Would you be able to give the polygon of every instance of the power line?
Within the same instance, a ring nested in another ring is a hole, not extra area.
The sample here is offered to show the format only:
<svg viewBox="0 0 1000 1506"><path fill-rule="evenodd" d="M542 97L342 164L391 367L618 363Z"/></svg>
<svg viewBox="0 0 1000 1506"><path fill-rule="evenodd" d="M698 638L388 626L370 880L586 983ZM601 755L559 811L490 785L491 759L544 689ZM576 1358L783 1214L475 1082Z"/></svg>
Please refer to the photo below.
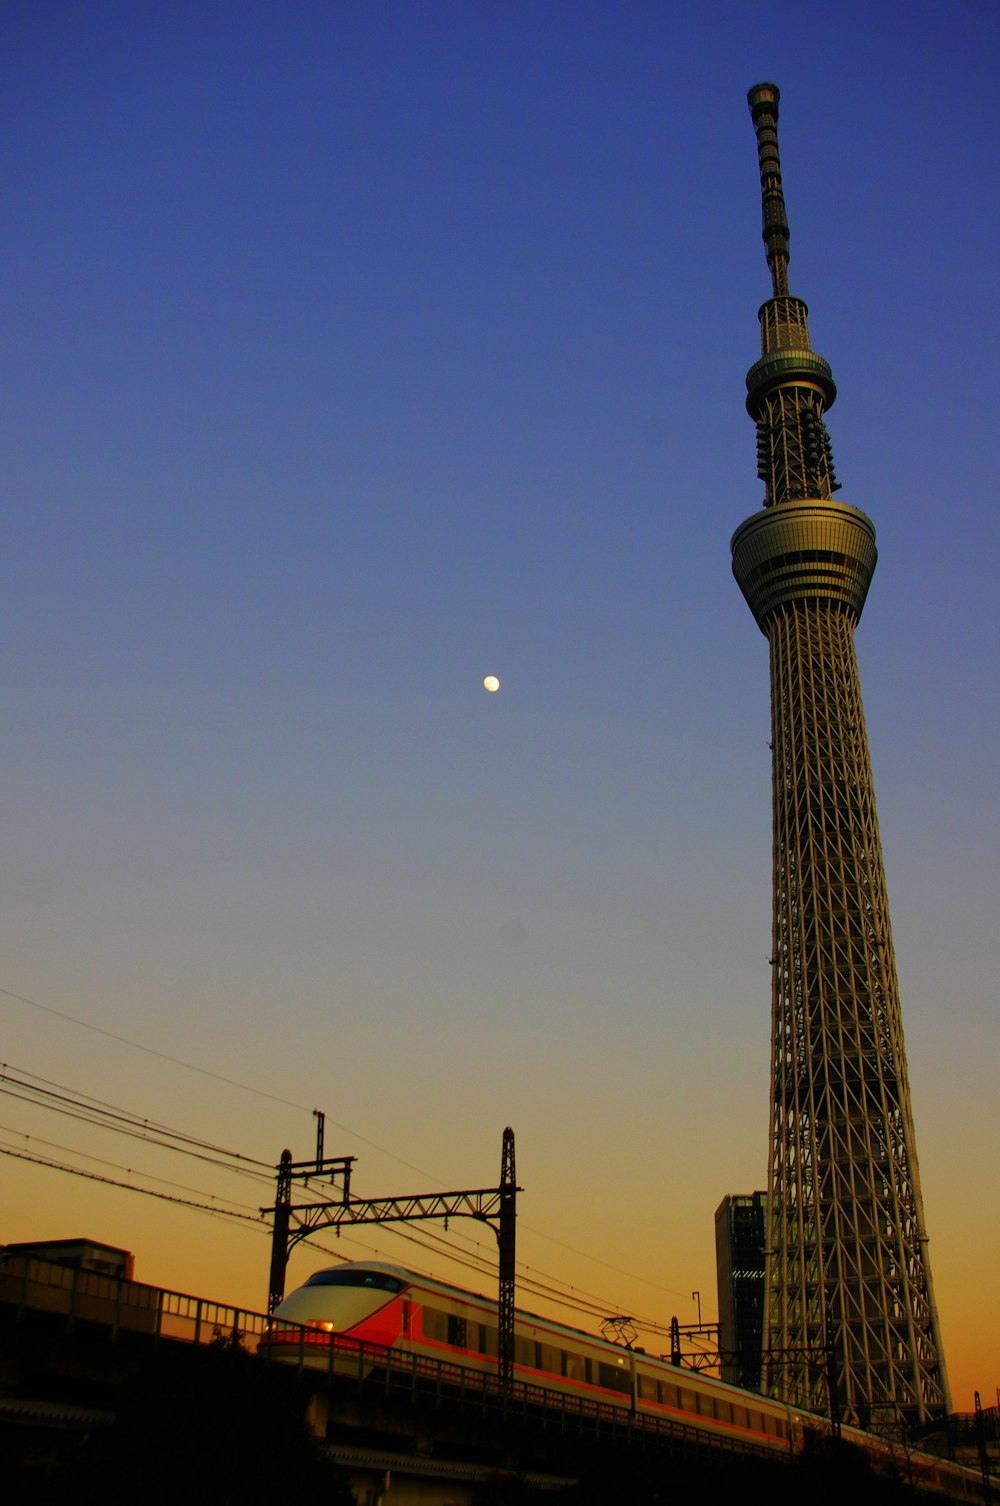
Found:
<svg viewBox="0 0 1000 1506"><path fill-rule="evenodd" d="M301 1105L259 1088L228 1077L140 1043L122 1035L0 986L0 994L67 1022L169 1063L200 1074L222 1083L304 1112L310 1112Z"/></svg>
<svg viewBox="0 0 1000 1506"><path fill-rule="evenodd" d="M136 1139L158 1148L185 1155L235 1174L249 1176L260 1182L271 1180L260 1172L252 1170L244 1157L237 1157L237 1165L194 1148L199 1142L190 1137L176 1134L164 1128L156 1127L156 1133L150 1132L154 1128L149 1121L131 1120L116 1114L107 1115L101 1111L90 1112L86 1104L80 1104L64 1095L54 1094L0 1073L0 1092L6 1096L95 1127ZM27 1092L17 1092L9 1084L26 1088ZM232 1157L237 1154L220 1149L219 1154ZM267 1163L253 1162L256 1166L266 1168ZM181 1143L170 1143L173 1138Z"/></svg>
<svg viewBox="0 0 1000 1506"><path fill-rule="evenodd" d="M625 1270L618 1266L603 1260L524 1223L524 1228L536 1236L565 1250L630 1280L636 1281L673 1297L687 1297L685 1293Z"/></svg>
<svg viewBox="0 0 1000 1506"><path fill-rule="evenodd" d="M11 1126L0 1125L0 1130L20 1137L25 1141L24 1150L30 1145L41 1145L56 1151L125 1173L130 1176L139 1176L183 1192L190 1192L212 1199L219 1198L249 1212L256 1212L251 1205L237 1203L236 1199L223 1197L200 1188L174 1182L150 1172L118 1163L35 1135L30 1135ZM18 1148L7 1141L13 1150Z"/></svg>
<svg viewBox="0 0 1000 1506"><path fill-rule="evenodd" d="M548 1273L533 1274L531 1268L518 1261L522 1273L518 1278L518 1288L557 1306L594 1318L605 1318L609 1312L618 1310L618 1304L610 1303L603 1297L558 1283L558 1278L550 1276L548 1281L539 1280ZM495 1273L495 1264L479 1252L459 1252L444 1237L429 1229L418 1232L411 1228L392 1228L393 1235L440 1259L444 1259L479 1276ZM666 1335L670 1328L654 1319L636 1314L633 1321L645 1331ZM343 1206L336 1198L322 1199L331 1207ZM354 1239L363 1248L371 1248ZM429 1272L423 1272L435 1279ZM554 1287L549 1281L557 1283Z"/></svg>
<svg viewBox="0 0 1000 1506"><path fill-rule="evenodd" d="M143 1044L26 996L0 986L0 994L59 1019L107 1038L150 1056L240 1090L310 1115L315 1111L302 1105L252 1085L216 1072L199 1064L187 1061ZM354 1139L394 1161L443 1186L448 1184L332 1117L328 1121Z"/></svg>
<svg viewBox="0 0 1000 1506"><path fill-rule="evenodd" d="M44 1094L49 1090L59 1090L50 1096L71 1095L65 1100L81 1107L85 1105L112 1118L150 1128L191 1145L269 1170L272 1164L258 1160L181 1131L176 1131L158 1121L112 1104L76 1089L8 1063L2 1063L0 1067L0 1082L9 1075L9 1069L21 1073L26 1082L18 1078L9 1078L19 1085ZM37 1089L34 1084L43 1084Z"/></svg>
<svg viewBox="0 0 1000 1506"><path fill-rule="evenodd" d="M218 1216L250 1222L260 1223L259 1215L244 1213L202 1203L124 1182L46 1158L0 1146L0 1154L74 1175L85 1179L148 1196L170 1203L206 1212Z"/></svg>
<svg viewBox="0 0 1000 1506"><path fill-rule="evenodd" d="M158 1191L132 1181L126 1182L46 1157L0 1144L1 1154L108 1186L146 1196L194 1211L260 1226L260 1215L253 1211L227 1208L216 1202L206 1203ZM428 1231L419 1235L412 1231L392 1230L396 1236L439 1259L444 1259L479 1276L496 1274L494 1266L486 1257L477 1254L471 1257L448 1246L446 1241ZM571 1287L565 1294L525 1273L519 1281L520 1289L573 1312L592 1318L604 1316L615 1307L590 1293L586 1302ZM57 1149L124 1170L131 1175L132 1170L47 1141L41 1141ZM644 1330L660 1333L668 1331L653 1320L636 1316L634 1320ZM308 1237L303 1243L340 1261L345 1257ZM368 1251L373 1250L355 1237L348 1236L348 1242ZM139 1173L169 1186L178 1186L150 1173ZM183 1188L210 1197L215 1196L200 1189ZM22 1133L7 1126L0 1126L9 1132ZM425 1271L429 1279L440 1279Z"/></svg>
<svg viewBox="0 0 1000 1506"><path fill-rule="evenodd" d="M139 1140L154 1147L184 1154L233 1174L248 1176L259 1183L272 1181L270 1164L170 1127L24 1069L15 1068L22 1076L12 1076L6 1063L0 1067L0 1093L99 1128ZM521 1289L552 1304L592 1317L603 1317L616 1306L594 1293L560 1282L558 1277L519 1262L523 1269L519 1282ZM449 1241L427 1230L419 1236L412 1232L393 1231L398 1238L405 1239L426 1253L481 1276L492 1269L492 1263L472 1238L455 1231ZM649 1282L525 1225L530 1232L622 1276L657 1288L657 1283ZM39 1163L154 1196L160 1195L132 1184L123 1184L55 1163ZM0 987L0 992L79 1024L86 1024ZM665 1333L665 1327L655 1319L636 1317L644 1329ZM476 1246L473 1250L461 1252L454 1247L454 1239ZM186 1063L177 1063L214 1078L220 1075ZM164 1054L131 1042L124 1042L158 1057ZM176 1185L151 1173L139 1173L165 1185ZM102 1160L82 1152L71 1152L95 1161ZM205 1211L220 1211L208 1206ZM244 1084L235 1084L256 1091Z"/></svg>
<svg viewBox="0 0 1000 1506"><path fill-rule="evenodd" d="M538 1272L520 1262L522 1269L519 1285L522 1290L562 1308L591 1317L603 1317L615 1306L596 1294L558 1283L558 1278ZM232 1166L192 1150L183 1145L164 1143L143 1132L137 1134L121 1123L122 1115L116 1111L108 1124L83 1116L59 1105L65 1101L64 1095L51 1095L59 1100L55 1105L16 1093L4 1087L0 1078L0 1091L13 1097L110 1131L138 1139L144 1143L181 1153L233 1173L249 1176L258 1183L271 1181L257 1172L248 1171L244 1165ZM455 1248L456 1234L448 1240L433 1231L392 1230L396 1236L437 1259L443 1259L480 1277L495 1270L493 1263L468 1236L457 1235L463 1242L475 1246L472 1250L461 1251ZM156 1196L150 1189L104 1177L65 1164L39 1158L24 1157L55 1169L101 1181L107 1184ZM133 1174L134 1170L75 1149L57 1146L68 1153ZM662 1326L653 1320L636 1316L636 1321L649 1330L662 1331ZM170 1186L180 1186L149 1172L141 1171L134 1174ZM196 1191L203 1196L213 1198L217 1195L183 1186L183 1191ZM24 1135L26 1140L31 1138L27 1133L7 1126L9 1132ZM163 1198L192 1206L208 1206L192 1204L190 1200ZM214 1202L206 1211L221 1211ZM193 1142L193 1137L183 1136L189 1142ZM230 1204L236 1200L225 1198ZM538 1279L548 1276L548 1280Z"/></svg>
<svg viewBox="0 0 1000 1506"><path fill-rule="evenodd" d="M241 1081L165 1053L21 994L0 986L0 994L55 1017L113 1040L130 1048L246 1092L309 1114L314 1111L300 1104ZM675 1297L684 1295L678 1291L629 1272L593 1256L524 1223L527 1231L578 1256L630 1280L635 1280ZM355 1131L336 1119L330 1118L330 1123L359 1142L441 1186L447 1185L437 1177Z"/></svg>

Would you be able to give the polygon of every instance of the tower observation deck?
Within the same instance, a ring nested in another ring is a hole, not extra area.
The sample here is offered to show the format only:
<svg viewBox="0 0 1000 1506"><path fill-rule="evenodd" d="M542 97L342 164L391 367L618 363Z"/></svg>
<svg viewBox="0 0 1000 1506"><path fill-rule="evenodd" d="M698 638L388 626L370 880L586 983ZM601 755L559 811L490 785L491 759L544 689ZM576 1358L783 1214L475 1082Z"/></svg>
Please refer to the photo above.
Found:
<svg viewBox="0 0 1000 1506"><path fill-rule="evenodd" d="M757 428L758 474L765 486L764 504L732 536L733 573L770 648L773 786L772 1066L764 1372L765 1389L793 1404L824 1412L829 1406L828 1353L841 1415L863 1425L886 1418L921 1422L947 1412L949 1399L929 1265L885 880L853 636L876 565L875 529L864 512L833 499L838 488L824 415L837 395L829 364L811 350L805 302L788 294L789 237L777 145L779 89L760 83L747 95L758 143L765 245L774 294L760 309L762 356L747 373L747 409Z"/></svg>

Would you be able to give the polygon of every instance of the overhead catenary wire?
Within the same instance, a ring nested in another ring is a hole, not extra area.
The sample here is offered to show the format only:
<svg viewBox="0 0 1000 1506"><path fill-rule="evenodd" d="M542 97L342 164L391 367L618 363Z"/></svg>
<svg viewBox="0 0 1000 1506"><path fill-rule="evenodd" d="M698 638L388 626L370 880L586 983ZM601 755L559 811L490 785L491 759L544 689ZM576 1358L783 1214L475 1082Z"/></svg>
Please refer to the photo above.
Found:
<svg viewBox="0 0 1000 1506"><path fill-rule="evenodd" d="M132 1181L127 1182L23 1150L0 1144L0 1154L16 1159L72 1175L104 1185L150 1197L197 1212L257 1226L262 1234L267 1232L260 1228L260 1215L251 1210L243 1211L225 1207L220 1204L205 1203L144 1187ZM345 1257L321 1244L313 1237L302 1241L320 1252L341 1259ZM482 1275L486 1268L474 1266L460 1257L450 1254L446 1257ZM424 1241L411 1233L401 1233L401 1237L426 1250L428 1247ZM354 1238L349 1241L364 1249L371 1249L362 1242ZM600 1316L602 1309L590 1315L589 1310L581 1307L589 1315Z"/></svg>
<svg viewBox="0 0 1000 1506"><path fill-rule="evenodd" d="M122 1172L133 1177L138 1176L182 1192L187 1192L216 1201L224 1201L251 1212L256 1212L259 1218L259 1210L248 1204L241 1204L235 1199L171 1180L146 1171L101 1157L74 1147L51 1141L39 1136L18 1130L12 1126L0 1124L0 1131L17 1136L24 1141L23 1149L28 1150L29 1146L44 1146L50 1151L55 1151ZM21 1148L8 1140L6 1144L15 1150Z"/></svg>
<svg viewBox="0 0 1000 1506"><path fill-rule="evenodd" d="M315 1110L259 1087L228 1076L141 1043L18 992L0 986L0 994L73 1025L113 1040L129 1048L263 1099L281 1104L312 1116ZM523 1228L534 1235L632 1281L636 1281L673 1297L681 1297L683 1293L596 1257L527 1224L522 1224ZM447 1183L338 1120L330 1118L328 1122L359 1142L442 1187L446 1187Z"/></svg>
<svg viewBox="0 0 1000 1506"><path fill-rule="evenodd" d="M166 1202L197 1209L217 1216L255 1222L259 1222L259 1215L244 1213L222 1207L199 1203L170 1194L124 1182L79 1167L75 1167L11 1148L0 1146L0 1154L20 1160L44 1166L96 1182L159 1199Z"/></svg>
<svg viewBox="0 0 1000 1506"><path fill-rule="evenodd" d="M14 1149L0 1148L4 1154L110 1186L210 1214L221 1214L259 1224L261 1213L240 1205L244 1211L234 1211L221 1205L225 1201L236 1202L200 1189L190 1189L214 1201L206 1203L161 1193L136 1181L136 1175L173 1186L154 1174L123 1168L134 1180L125 1182L58 1161ZM519 1261L521 1269L518 1284L521 1291L579 1315L601 1319L618 1306L599 1296L576 1288L549 1284L559 1278L542 1281L532 1268ZM451 1239L444 1238L431 1229L422 1229L418 1234L411 1226L397 1227L386 1225L394 1236L438 1260L444 1260L479 1277L495 1277L495 1264L478 1250L457 1250ZM636 1314L633 1319L647 1332L666 1332L657 1320ZM301 1243L342 1259L342 1255L322 1245L312 1236L305 1236ZM346 1237L364 1251L372 1249L354 1234ZM87 1153L59 1147L85 1159L101 1161ZM433 1279L435 1273L425 1270L421 1273ZM343 1229L354 1229L364 1226L349 1224ZM330 1207L340 1206L332 1199Z"/></svg>
<svg viewBox="0 0 1000 1506"><path fill-rule="evenodd" d="M121 1034L99 1026L22 994L0 986L0 994L16 1001L145 1054L234 1088L310 1115L315 1110L254 1085L233 1078L138 1042ZM448 1184L332 1117L329 1122L359 1142L443 1186Z"/></svg>
<svg viewBox="0 0 1000 1506"><path fill-rule="evenodd" d="M577 1288L558 1283L558 1279L544 1272L536 1272L525 1263L519 1261L518 1289L574 1312L602 1319L619 1306L596 1294ZM495 1275L496 1266L488 1257L475 1252L456 1250L450 1240L436 1233L432 1228L422 1229L418 1233L407 1223L400 1227L389 1224L379 1226L390 1229L394 1237L412 1244L425 1252L479 1275ZM645 1331L662 1334L669 1333L669 1327L656 1319L633 1313L633 1321ZM321 1199L335 1210L342 1206L336 1198ZM366 1225L337 1225L339 1238L342 1229L352 1229ZM365 1247L354 1235L353 1240ZM423 1273L433 1278L432 1272ZM464 1236L466 1243L472 1242Z"/></svg>
<svg viewBox="0 0 1000 1506"><path fill-rule="evenodd" d="M5 1063L0 1066L0 1092L9 1092L4 1084L10 1083L35 1096L29 1099L75 1117L91 1116L85 1122L98 1123L107 1120L107 1127L151 1138L157 1136L164 1147L182 1149L188 1154L209 1153L270 1172L270 1163L246 1156L183 1131L177 1130L129 1110L124 1110L53 1081L15 1067L13 1071L23 1073L20 1077L11 1075L10 1064ZM170 1146L167 1141L177 1141L177 1146ZM59 1110L59 1104L67 1105L66 1110ZM12 1097L24 1096L11 1092Z"/></svg>
<svg viewBox="0 0 1000 1506"><path fill-rule="evenodd" d="M22 1068L5 1063L0 1066L0 1092L92 1125L136 1138L151 1145L184 1153L227 1171L250 1176L258 1182L270 1182L272 1169L267 1163L221 1146L185 1131L175 1130L156 1121ZM596 1315L606 1312L608 1304L597 1295L575 1287L567 1295L554 1276L539 1272L546 1280L531 1279L535 1293L561 1305ZM438 1254L467 1269L481 1271L489 1268L488 1258L475 1253L472 1264L458 1257L450 1243L431 1233ZM456 1231L454 1237L471 1244L476 1242ZM23 1093L14 1092L14 1087L23 1088ZM525 1267L524 1284L529 1268Z"/></svg>
<svg viewBox="0 0 1000 1506"><path fill-rule="evenodd" d="M125 1134L159 1148L189 1155L228 1173L252 1177L256 1182L270 1182L274 1168L268 1163L168 1126L20 1068L21 1078L13 1077L6 1063L0 1069L0 1091L39 1107L48 1108L95 1127ZM518 1262L522 1269L520 1287L549 1302L592 1317L603 1317L616 1306L584 1289L559 1282L557 1277ZM274 1095L147 1047L1 987L0 993L102 1034L106 1034L134 1048L272 1100ZM451 1240L430 1234L431 1243L422 1244L416 1234L393 1230L397 1237L410 1241L429 1254L481 1275L491 1270L491 1261L477 1249L459 1254ZM524 1223L526 1230L626 1278L675 1295L680 1293L591 1256ZM356 1138L414 1170L421 1170L362 1136ZM658 1320L635 1318L645 1329L664 1331ZM471 1245L476 1242L456 1232L454 1236ZM9 1084L23 1088L23 1093L14 1092ZM149 1173L153 1181L166 1182ZM304 1111L304 1105L288 1104ZM144 1190L129 1185L128 1190Z"/></svg>
<svg viewBox="0 0 1000 1506"><path fill-rule="evenodd" d="M0 1143L0 1154L117 1189L135 1193L198 1212L235 1221L244 1226L255 1225L263 1235L260 1212L244 1206L227 1207L222 1204L233 1199L203 1202L144 1186L134 1180L125 1181ZM584 1294L573 1288L561 1290L537 1279L528 1268L524 1268L518 1284L521 1291L583 1316L601 1319L616 1307L593 1294ZM481 1277L495 1275L495 1267L486 1256L454 1249L446 1240L427 1229L417 1233L409 1227L391 1230L394 1236L439 1259L444 1259ZM321 1244L314 1236L306 1236L301 1243L340 1260L345 1258L341 1253ZM655 1320L635 1315L634 1320L645 1332L662 1333L668 1331ZM346 1235L349 1242L371 1253L380 1253L353 1234ZM101 1160L82 1152L68 1150L69 1154L83 1155L86 1159ZM201 1197L216 1197L199 1189L183 1189L198 1191ZM120 1168L134 1178L132 1168ZM154 1180L165 1181L147 1173L140 1173ZM427 1270L418 1273L437 1279ZM23 1133L4 1126L8 1133ZM350 1230L365 1226L347 1225Z"/></svg>

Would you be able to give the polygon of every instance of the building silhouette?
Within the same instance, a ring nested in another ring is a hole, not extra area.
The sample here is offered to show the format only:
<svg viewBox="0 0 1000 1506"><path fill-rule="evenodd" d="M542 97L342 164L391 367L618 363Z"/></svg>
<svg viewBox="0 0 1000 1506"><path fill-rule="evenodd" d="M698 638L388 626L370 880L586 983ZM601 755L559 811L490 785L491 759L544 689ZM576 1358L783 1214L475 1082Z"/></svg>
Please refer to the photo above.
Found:
<svg viewBox="0 0 1000 1506"><path fill-rule="evenodd" d="M830 366L810 348L806 303L788 293L788 232L777 146L778 88L762 83L748 93L758 143L765 243L774 294L759 310L763 354L747 375L747 409L757 428L758 474L766 487L764 506L739 526L732 539L733 573L770 648L773 772L772 1069L764 1389L795 1404L867 1424L882 1419L922 1421L948 1411L949 1399L928 1258L884 873L853 637L876 564L875 529L866 514L833 499L838 488L824 415L837 396Z"/></svg>
<svg viewBox="0 0 1000 1506"><path fill-rule="evenodd" d="M765 1279L766 1220L767 1194L758 1190L751 1194L726 1195L715 1212L716 1263L722 1380L758 1392L761 1382Z"/></svg>

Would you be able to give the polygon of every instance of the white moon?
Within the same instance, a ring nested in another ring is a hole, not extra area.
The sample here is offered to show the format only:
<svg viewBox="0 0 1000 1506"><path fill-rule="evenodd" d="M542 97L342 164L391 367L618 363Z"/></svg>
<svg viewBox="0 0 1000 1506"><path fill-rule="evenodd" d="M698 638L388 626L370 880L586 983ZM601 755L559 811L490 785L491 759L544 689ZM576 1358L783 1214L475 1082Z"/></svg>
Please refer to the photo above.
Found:
<svg viewBox="0 0 1000 1506"><path fill-rule="evenodd" d="M483 683L486 690L492 693L499 691L500 687L500 679L495 675L490 674L484 678Z"/></svg>

